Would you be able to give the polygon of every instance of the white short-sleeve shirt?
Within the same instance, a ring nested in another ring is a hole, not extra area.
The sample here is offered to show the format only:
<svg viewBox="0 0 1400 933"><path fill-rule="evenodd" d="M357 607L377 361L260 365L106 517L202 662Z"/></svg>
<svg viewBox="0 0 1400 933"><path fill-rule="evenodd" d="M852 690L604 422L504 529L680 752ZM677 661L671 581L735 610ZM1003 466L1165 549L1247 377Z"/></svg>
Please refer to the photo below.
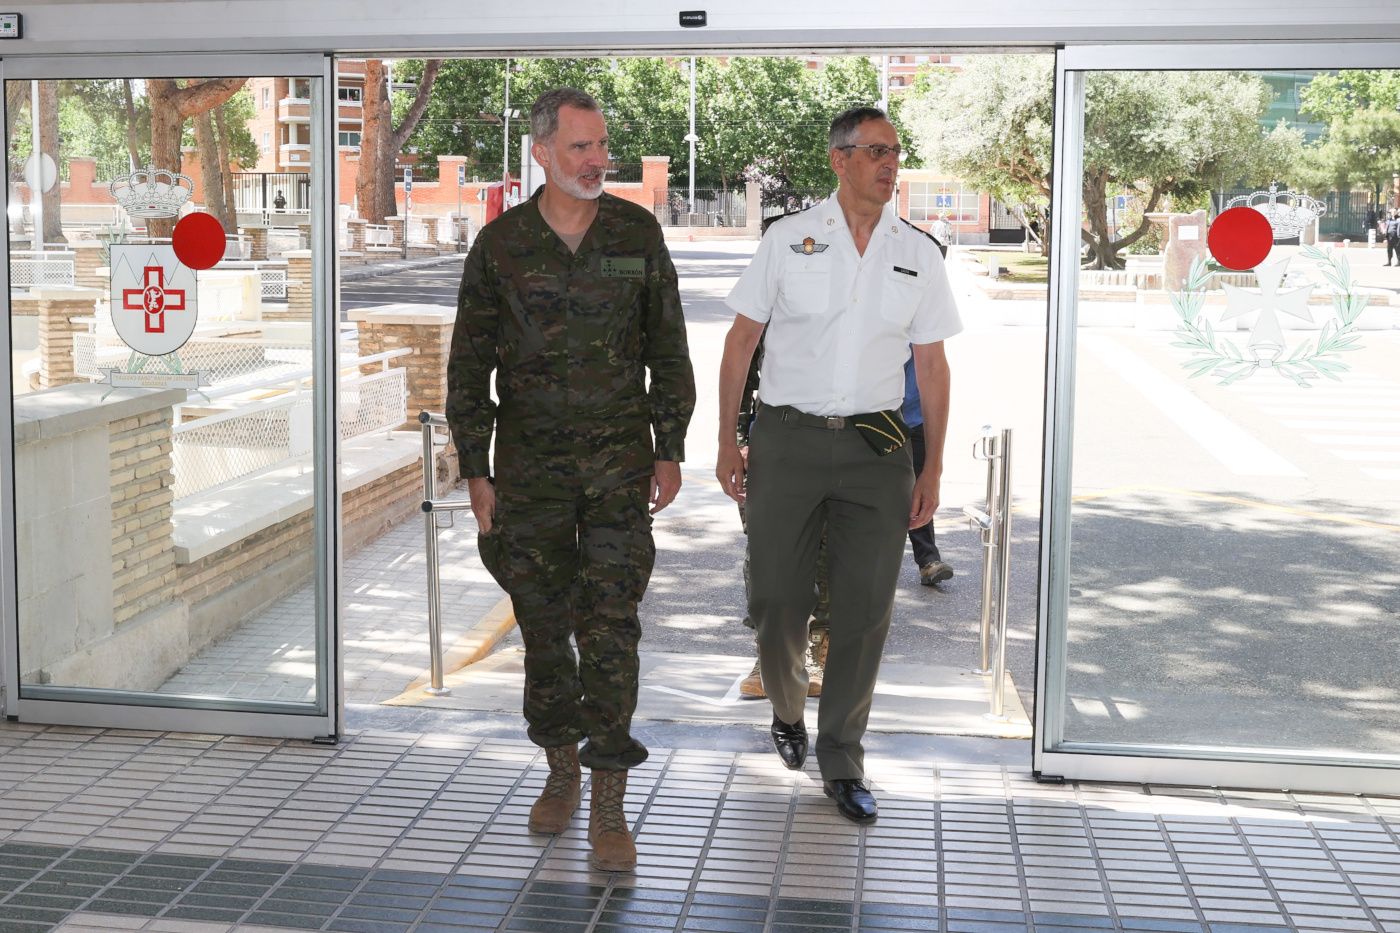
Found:
<svg viewBox="0 0 1400 933"><path fill-rule="evenodd" d="M888 204L862 256L858 253L835 195L808 210L776 221L766 232L753 259L727 297L730 309L767 326L759 396L764 404L790 406L811 414L843 416L902 407L904 386L903 366L910 356L910 344L929 344L951 337L962 329L940 250L932 239L899 218Z"/></svg>

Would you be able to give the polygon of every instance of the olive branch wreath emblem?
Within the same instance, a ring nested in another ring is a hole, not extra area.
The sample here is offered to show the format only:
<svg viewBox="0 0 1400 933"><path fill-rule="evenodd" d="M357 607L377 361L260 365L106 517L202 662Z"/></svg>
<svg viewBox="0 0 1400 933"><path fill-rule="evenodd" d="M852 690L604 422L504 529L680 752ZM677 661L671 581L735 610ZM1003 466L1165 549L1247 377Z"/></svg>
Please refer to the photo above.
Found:
<svg viewBox="0 0 1400 933"><path fill-rule="evenodd" d="M1333 318L1325 322L1315 339L1308 338L1292 348L1284 346L1276 357L1262 357L1248 348L1243 351L1230 339L1219 335L1202 313L1208 284L1213 273L1200 256L1193 260L1181 291L1169 294L1171 304L1180 320L1172 345L1193 351L1192 357L1181 364L1193 379L1209 373L1219 378L1218 385L1228 385L1249 377L1261 369L1272 369L1302 388L1311 388L1309 380L1321 376L1337 381L1350 367L1337 356L1360 348L1355 324L1368 303L1369 296L1356 294L1348 261L1330 249L1325 251L1311 245L1302 247L1300 255L1317 263L1317 267L1331 287Z"/></svg>

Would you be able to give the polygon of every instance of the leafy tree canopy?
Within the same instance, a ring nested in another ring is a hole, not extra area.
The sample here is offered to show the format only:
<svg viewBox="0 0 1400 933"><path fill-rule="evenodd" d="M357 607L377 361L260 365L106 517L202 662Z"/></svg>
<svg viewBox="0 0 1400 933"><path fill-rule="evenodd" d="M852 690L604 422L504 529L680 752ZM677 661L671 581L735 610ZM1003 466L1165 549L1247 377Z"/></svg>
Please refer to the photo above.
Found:
<svg viewBox="0 0 1400 933"><path fill-rule="evenodd" d="M1211 188L1238 182L1261 183L1284 178L1301 153L1302 133L1283 125L1265 134L1258 122L1270 99L1270 88L1256 75L1230 72L1105 72L1090 74L1085 87L1083 196L1087 225L1084 235L1098 267L1121 267L1118 253L1148 233L1147 219L1126 234L1109 228L1108 199L1123 190L1135 192L1146 213L1163 209L1174 200L1178 208L1194 207ZM971 59L963 71L936 74L917 84L907 111L912 133L925 162L1010 202L1041 210L1048 202L1050 187L1052 62L1041 56L989 56Z"/></svg>
<svg viewBox="0 0 1400 933"><path fill-rule="evenodd" d="M729 59L698 58L696 79L697 187L742 187L748 170L761 166L787 188L818 189L834 187L824 144L830 119L844 107L871 103L878 98L878 73L868 57L832 58L819 69L808 68L804 59L785 57L737 57ZM522 115L511 122L509 165L515 170L520 160L519 138L528 132L528 109L540 92L563 85L576 86L596 96L609 120L610 146L615 161L634 164L647 155L670 155L672 180L685 180L688 170L689 59L678 58L512 59L510 102ZM427 161L439 154L466 154L489 175L500 171L504 129L497 117L504 108L504 62L498 58L445 61L426 115L409 144ZM395 80L411 80L422 71L422 62L404 61L395 65Z"/></svg>

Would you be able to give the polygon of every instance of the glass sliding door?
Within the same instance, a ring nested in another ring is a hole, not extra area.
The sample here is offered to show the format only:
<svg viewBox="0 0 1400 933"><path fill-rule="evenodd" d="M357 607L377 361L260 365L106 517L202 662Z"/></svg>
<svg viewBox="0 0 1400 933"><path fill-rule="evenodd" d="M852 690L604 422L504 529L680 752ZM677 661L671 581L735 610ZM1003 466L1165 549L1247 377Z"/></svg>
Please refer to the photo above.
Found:
<svg viewBox="0 0 1400 933"><path fill-rule="evenodd" d="M1069 49L1060 56L1055 231L1055 375L1047 397L1046 514L1036 770L1076 778L1302 789L1393 791L1400 777L1400 404L1400 220L1386 228L1400 201L1400 45Z"/></svg>
<svg viewBox="0 0 1400 933"><path fill-rule="evenodd" d="M334 618L336 544L334 323L332 308L330 85L322 56L176 57L5 61L8 378L3 461L5 677L9 714L28 721L306 737L334 735L339 730ZM266 179L288 192L276 204ZM292 131L298 145L269 145Z"/></svg>

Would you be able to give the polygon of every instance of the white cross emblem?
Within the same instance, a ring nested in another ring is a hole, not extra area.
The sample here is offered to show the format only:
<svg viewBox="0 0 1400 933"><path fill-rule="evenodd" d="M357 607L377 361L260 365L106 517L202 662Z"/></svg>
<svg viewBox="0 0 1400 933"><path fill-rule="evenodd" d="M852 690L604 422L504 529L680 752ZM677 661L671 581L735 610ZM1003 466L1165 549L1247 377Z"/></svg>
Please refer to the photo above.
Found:
<svg viewBox="0 0 1400 933"><path fill-rule="evenodd" d="M1227 321L1258 311L1258 316L1250 334L1248 345L1261 361L1272 361L1284 347L1283 335L1276 311L1288 314L1311 324L1314 319L1307 303L1314 286L1309 285L1287 291L1279 291L1289 261L1285 258L1269 264L1258 266L1254 271L1261 290L1254 292L1226 284L1222 286L1226 292L1227 306L1220 320Z"/></svg>

